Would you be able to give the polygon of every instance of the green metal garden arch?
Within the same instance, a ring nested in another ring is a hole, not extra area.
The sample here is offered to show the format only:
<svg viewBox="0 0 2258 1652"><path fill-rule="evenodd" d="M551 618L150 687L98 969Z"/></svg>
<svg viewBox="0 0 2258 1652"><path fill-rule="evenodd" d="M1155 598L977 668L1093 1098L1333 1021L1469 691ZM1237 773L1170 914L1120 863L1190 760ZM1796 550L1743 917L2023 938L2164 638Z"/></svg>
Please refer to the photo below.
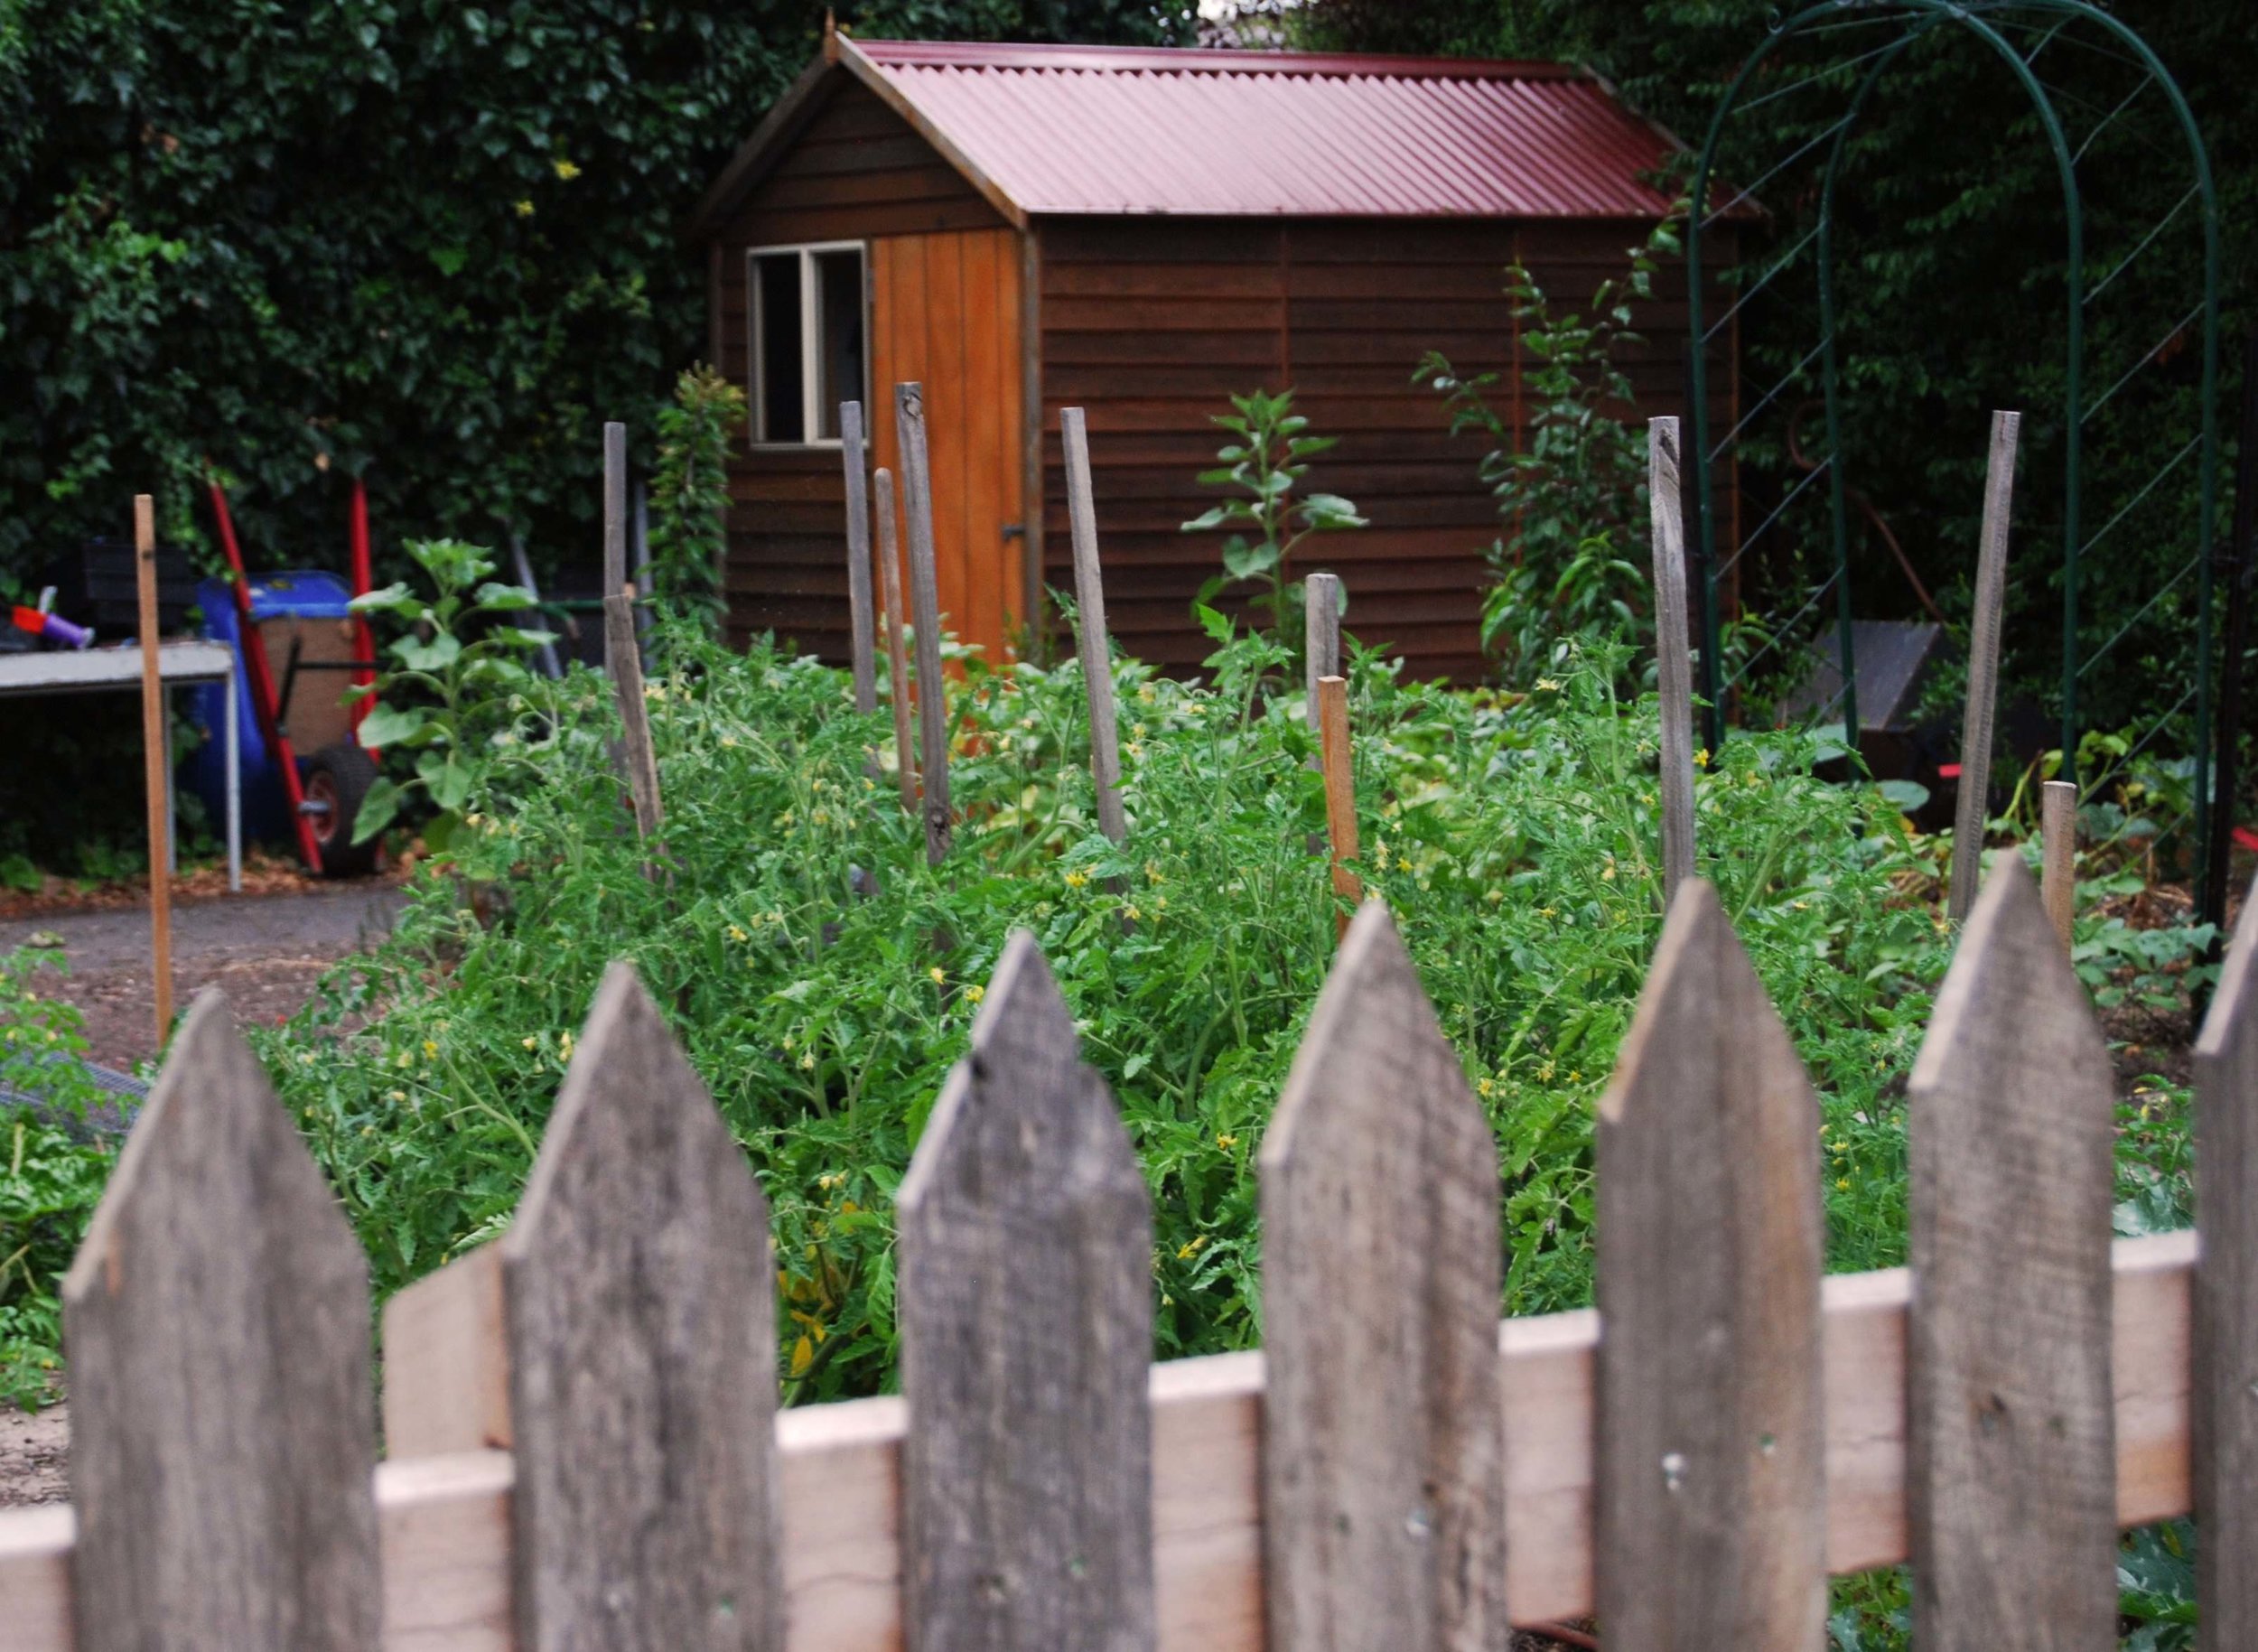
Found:
<svg viewBox="0 0 2258 1652"><path fill-rule="evenodd" d="M1723 672L1716 471L1754 421L1817 360L1828 452L1765 522L1767 526L1824 471L1828 481L1833 567L1788 628L1833 590L1843 686L1840 697L1846 732L1858 727L1851 621L1850 539L1833 261L1836 190L1848 142L1874 89L1909 48L1935 30L1954 25L2000 56L2029 98L2055 160L2062 192L2066 247L2061 724L2065 778L2076 779L2080 677L2192 572L2195 575L2196 658L2191 688L2159 719L2150 737L2194 700L2197 864L2207 881L2214 603L2218 451L2216 410L2220 260L2216 201L2205 145L2179 85L2138 33L2086 0L1824 0L1774 23L1731 83L1714 114L1695 164L1690 200L1712 203L1721 145L1731 117L1801 86L1865 65L1839 119L1723 201L1690 214L1686 243L1690 328L1689 396L1694 545L1708 739L1713 746L1724 738L1726 698L1736 682ZM2081 561L2164 481L2160 471L2094 534L2085 535L2084 432L2093 415L2191 323L2200 322L2199 425L2165 471L2194 456L2199 468L2197 520L2190 556L2132 620L2094 650L2081 649L2078 610ZM2188 147L2191 187L2121 263L2090 285L2077 163L2096 137L2151 85L2163 94ZM2085 310L2189 203L2199 209L2204 272L2201 296L2172 331L2097 398L2085 400ZM1708 342L1744 304L1808 251L1815 257L1820 341L1718 440L1711 429ZM1705 317L1704 232L1824 144L1827 148L1815 225L1738 294L1719 321ZM2076 28L2093 29L2141 78L2074 149L2056 93L2033 67L2056 39ZM1852 29L1876 29L1889 38L1801 81L1751 95L1760 74L1785 45ZM2221 891L2204 891L2200 906L2209 913ZM2036 37L2026 51L2008 35Z"/></svg>

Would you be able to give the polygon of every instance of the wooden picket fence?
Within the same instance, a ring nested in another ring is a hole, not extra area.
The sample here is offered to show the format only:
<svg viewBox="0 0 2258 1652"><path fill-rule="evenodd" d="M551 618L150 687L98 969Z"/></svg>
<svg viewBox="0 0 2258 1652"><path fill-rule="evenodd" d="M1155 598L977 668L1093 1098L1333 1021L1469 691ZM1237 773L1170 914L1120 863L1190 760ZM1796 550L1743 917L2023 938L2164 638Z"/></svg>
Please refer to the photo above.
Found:
<svg viewBox="0 0 2258 1652"><path fill-rule="evenodd" d="M1610 1652L1822 1647L1827 1574L1912 1560L1919 1645L1948 1651L2113 1647L2117 1529L2197 1509L2206 1644L2258 1646L2258 1029L2248 911L2201 1047L2202 1235L2111 1242L2113 1087L2103 1040L2028 877L2010 855L1966 928L1910 1085L1912 1268L1824 1279L1818 1110L1796 1057L1707 885L1681 890L1599 1124L1598 1310L1499 1322L1499 1188L1494 1143L1385 910L1363 910L1327 984L1261 1153L1264 1350L1151 1365L1151 1214L1136 1157L1032 940L1012 941L899 1196L901 1395L776 1412L774 1283L763 1196L633 974L615 967L592 1009L512 1229L396 1298L383 1320L383 1462L378 1462L364 1258L293 1126L215 997L195 1006L66 1284L76 1507L0 1514L0 1647L17 1652L649 1649L965 1652L1503 1652L1509 1624L1594 1614Z"/></svg>

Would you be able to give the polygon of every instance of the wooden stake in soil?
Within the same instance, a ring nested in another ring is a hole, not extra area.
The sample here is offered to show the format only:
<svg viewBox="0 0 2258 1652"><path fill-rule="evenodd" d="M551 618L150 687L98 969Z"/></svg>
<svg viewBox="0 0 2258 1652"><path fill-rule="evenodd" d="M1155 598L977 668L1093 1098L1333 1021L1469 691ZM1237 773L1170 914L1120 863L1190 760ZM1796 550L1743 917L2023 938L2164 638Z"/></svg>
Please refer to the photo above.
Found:
<svg viewBox="0 0 2258 1652"><path fill-rule="evenodd" d="M607 594L620 591L628 582L628 498L626 427L622 422L606 422L603 432L603 592Z"/></svg>
<svg viewBox="0 0 2258 1652"><path fill-rule="evenodd" d="M876 710L869 511L865 481L865 453L863 405L858 401L842 402L839 411L844 485L851 633L851 657L855 709L867 715Z"/></svg>
<svg viewBox="0 0 2258 1652"><path fill-rule="evenodd" d="M1071 539L1077 585L1079 653L1090 712L1092 767L1100 828L1115 845L1125 842L1125 820L1120 793L1117 716L1114 695L1084 409L1069 406L1060 411Z"/></svg>
<svg viewBox="0 0 2258 1652"><path fill-rule="evenodd" d="M621 759L630 793L639 836L648 844L658 834L664 820L639 658L634 631L634 586L627 584L603 598L607 665L622 723Z"/></svg>
<svg viewBox="0 0 2258 1652"><path fill-rule="evenodd" d="M169 839L169 743L161 668L153 496L136 495L135 500L137 589L143 675L143 710L156 1042L162 1050L173 1021L173 992L170 914Z"/></svg>
<svg viewBox="0 0 2258 1652"><path fill-rule="evenodd" d="M2042 788L2042 897L2046 910L2066 948L2070 945L2075 905L2075 862L2077 788L2074 782L2056 780L2045 782Z"/></svg>
<svg viewBox="0 0 2258 1652"><path fill-rule="evenodd" d="M1993 734L2001 613L2020 413L1997 410L1993 415L1972 627L1967 694L1962 743L1948 912L1954 922L1964 921L1973 907L1978 890Z"/></svg>
<svg viewBox="0 0 2258 1652"><path fill-rule="evenodd" d="M1656 606L1658 692L1660 702L1660 793L1666 909L1695 870L1694 791L1691 663L1679 462L1679 422L1675 416L1650 419L1649 450L1653 577Z"/></svg>
<svg viewBox="0 0 2258 1652"><path fill-rule="evenodd" d="M1339 575L1330 573L1311 573L1304 582L1305 639L1305 713L1311 729L1320 729L1318 683L1322 677L1340 675L1340 620L1342 584Z"/></svg>
<svg viewBox="0 0 2258 1652"><path fill-rule="evenodd" d="M905 813L917 811L917 774L910 723L910 681L904 635L902 583L896 539L896 514L893 476L882 466L874 472L873 484L877 518L877 546L882 569L890 676L890 699L895 736L899 794Z"/></svg>
<svg viewBox="0 0 2258 1652"><path fill-rule="evenodd" d="M1350 911L1364 899L1360 879L1343 863L1359 855L1345 678L1330 674L1318 679L1320 748L1331 854L1333 891L1350 904ZM1339 919L1339 933L1345 938L1351 914L1343 911Z"/></svg>
<svg viewBox="0 0 2258 1652"><path fill-rule="evenodd" d="M947 773L946 691L940 658L940 627L927 431L921 384L913 382L896 385L898 443L904 470L904 506L910 561L917 665L924 818L928 863L938 865L948 854L953 833Z"/></svg>

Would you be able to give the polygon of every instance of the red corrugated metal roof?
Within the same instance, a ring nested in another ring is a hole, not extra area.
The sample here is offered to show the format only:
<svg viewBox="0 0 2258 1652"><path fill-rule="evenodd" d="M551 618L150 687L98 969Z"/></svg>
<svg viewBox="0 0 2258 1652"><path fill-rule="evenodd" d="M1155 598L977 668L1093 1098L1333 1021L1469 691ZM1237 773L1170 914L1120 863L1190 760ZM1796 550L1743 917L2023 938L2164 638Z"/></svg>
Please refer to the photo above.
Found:
<svg viewBox="0 0 2258 1652"><path fill-rule="evenodd" d="M1658 217L1670 200L1646 181L1674 150L1667 136L1635 116L1598 82L1562 65L1231 51L851 41L840 38L841 55L857 54L928 128L1026 214L1297 216Z"/></svg>

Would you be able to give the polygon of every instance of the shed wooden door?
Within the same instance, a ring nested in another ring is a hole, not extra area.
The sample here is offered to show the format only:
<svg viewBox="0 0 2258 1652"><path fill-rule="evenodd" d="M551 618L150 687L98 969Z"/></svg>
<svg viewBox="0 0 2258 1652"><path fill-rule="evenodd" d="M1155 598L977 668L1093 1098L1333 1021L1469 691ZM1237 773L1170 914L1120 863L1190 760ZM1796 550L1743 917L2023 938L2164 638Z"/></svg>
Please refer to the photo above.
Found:
<svg viewBox="0 0 2258 1652"><path fill-rule="evenodd" d="M945 622L963 641L982 647L992 662L1003 659L1008 629L1025 623L1020 598L1025 522L1022 457L1022 257L1019 232L1007 228L878 238L872 243L872 387L878 463L900 470L893 413L893 385L906 380L923 383L928 415L938 587Z"/></svg>

